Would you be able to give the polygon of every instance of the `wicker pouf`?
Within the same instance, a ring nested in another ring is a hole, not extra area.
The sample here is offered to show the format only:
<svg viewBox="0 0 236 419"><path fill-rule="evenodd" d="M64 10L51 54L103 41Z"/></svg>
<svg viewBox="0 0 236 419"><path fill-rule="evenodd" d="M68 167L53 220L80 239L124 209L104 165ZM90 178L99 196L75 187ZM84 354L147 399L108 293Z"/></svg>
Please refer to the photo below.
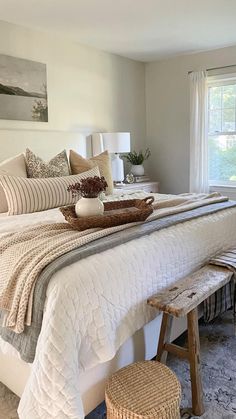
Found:
<svg viewBox="0 0 236 419"><path fill-rule="evenodd" d="M106 386L105 397L107 409L107 419L146 419L180 419L180 410L181 390L180 385L174 373L167 366L155 361L145 361L132 364L126 367L121 369L111 376Z"/></svg>

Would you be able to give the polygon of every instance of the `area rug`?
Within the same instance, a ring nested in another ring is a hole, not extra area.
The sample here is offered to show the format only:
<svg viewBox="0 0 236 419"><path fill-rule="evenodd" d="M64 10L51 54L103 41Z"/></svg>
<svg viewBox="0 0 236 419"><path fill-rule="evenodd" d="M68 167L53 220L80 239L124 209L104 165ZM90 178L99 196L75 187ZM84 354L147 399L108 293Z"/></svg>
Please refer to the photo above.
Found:
<svg viewBox="0 0 236 419"><path fill-rule="evenodd" d="M203 419L236 419L236 340L232 313L231 311L207 325L200 321L201 362L202 368L202 375L204 395L205 413L200 417ZM191 406L191 390L188 364L185 360L180 361L175 358L170 356L168 360L168 365L176 374L181 382L182 392L182 397L181 406L184 408ZM182 418L187 419L194 416L182 414ZM180 344L183 339L179 338L178 343ZM185 342L187 341L185 336Z"/></svg>
<svg viewBox="0 0 236 419"><path fill-rule="evenodd" d="M236 340L232 320L232 312L229 312L207 325L200 321L201 353L202 370L205 406L205 412L201 419L236 419ZM188 364L183 360L179 360L172 356L168 356L168 366L175 371L181 383L182 389L181 415L182 419L196 418L188 411L191 404L191 396L189 372ZM17 412L16 412L19 399L2 384L0 382L0 419L18 419ZM85 418L87 419L106 419L105 404L103 403ZM187 342L185 333L176 343L183 345Z"/></svg>

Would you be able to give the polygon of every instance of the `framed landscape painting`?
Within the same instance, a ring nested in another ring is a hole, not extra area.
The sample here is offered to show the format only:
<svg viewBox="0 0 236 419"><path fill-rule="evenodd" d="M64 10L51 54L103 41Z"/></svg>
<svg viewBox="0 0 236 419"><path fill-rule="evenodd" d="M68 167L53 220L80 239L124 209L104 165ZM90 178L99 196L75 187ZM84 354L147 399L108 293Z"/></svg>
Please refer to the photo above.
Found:
<svg viewBox="0 0 236 419"><path fill-rule="evenodd" d="M29 121L48 122L47 82L46 68L46 64L10 56L6 55L0 54L0 119Z"/></svg>

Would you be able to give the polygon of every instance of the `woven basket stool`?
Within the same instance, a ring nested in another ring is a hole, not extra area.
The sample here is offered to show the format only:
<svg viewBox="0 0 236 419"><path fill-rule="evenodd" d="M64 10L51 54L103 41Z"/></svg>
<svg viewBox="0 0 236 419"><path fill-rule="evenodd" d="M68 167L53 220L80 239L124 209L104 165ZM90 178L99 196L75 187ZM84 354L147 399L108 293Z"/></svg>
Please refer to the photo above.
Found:
<svg viewBox="0 0 236 419"><path fill-rule="evenodd" d="M121 369L111 376L107 383L105 393L105 398L107 410L107 419L163 419L180 419L180 410L181 390L180 385L174 373L166 366L156 361L145 361L135 363Z"/></svg>

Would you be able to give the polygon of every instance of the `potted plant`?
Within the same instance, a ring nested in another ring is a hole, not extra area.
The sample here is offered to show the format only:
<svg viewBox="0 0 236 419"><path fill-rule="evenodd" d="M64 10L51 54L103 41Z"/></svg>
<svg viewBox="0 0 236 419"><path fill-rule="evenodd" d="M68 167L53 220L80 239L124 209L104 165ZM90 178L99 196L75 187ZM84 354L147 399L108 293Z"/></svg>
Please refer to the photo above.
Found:
<svg viewBox="0 0 236 419"><path fill-rule="evenodd" d="M75 206L75 211L77 216L80 217L102 215L104 211L104 203L100 200L99 195L106 190L107 186L108 186L106 181L104 177L93 176L95 177L90 177L83 179L79 182L68 186L67 191L72 193L73 198L77 196L79 197L79 199Z"/></svg>
<svg viewBox="0 0 236 419"><path fill-rule="evenodd" d="M144 175L144 171L143 162L150 157L151 152L150 152L149 148L147 148L144 153L142 150L137 153L136 151L132 151L128 153L128 154L124 156L131 165L131 173L135 176L140 176Z"/></svg>

